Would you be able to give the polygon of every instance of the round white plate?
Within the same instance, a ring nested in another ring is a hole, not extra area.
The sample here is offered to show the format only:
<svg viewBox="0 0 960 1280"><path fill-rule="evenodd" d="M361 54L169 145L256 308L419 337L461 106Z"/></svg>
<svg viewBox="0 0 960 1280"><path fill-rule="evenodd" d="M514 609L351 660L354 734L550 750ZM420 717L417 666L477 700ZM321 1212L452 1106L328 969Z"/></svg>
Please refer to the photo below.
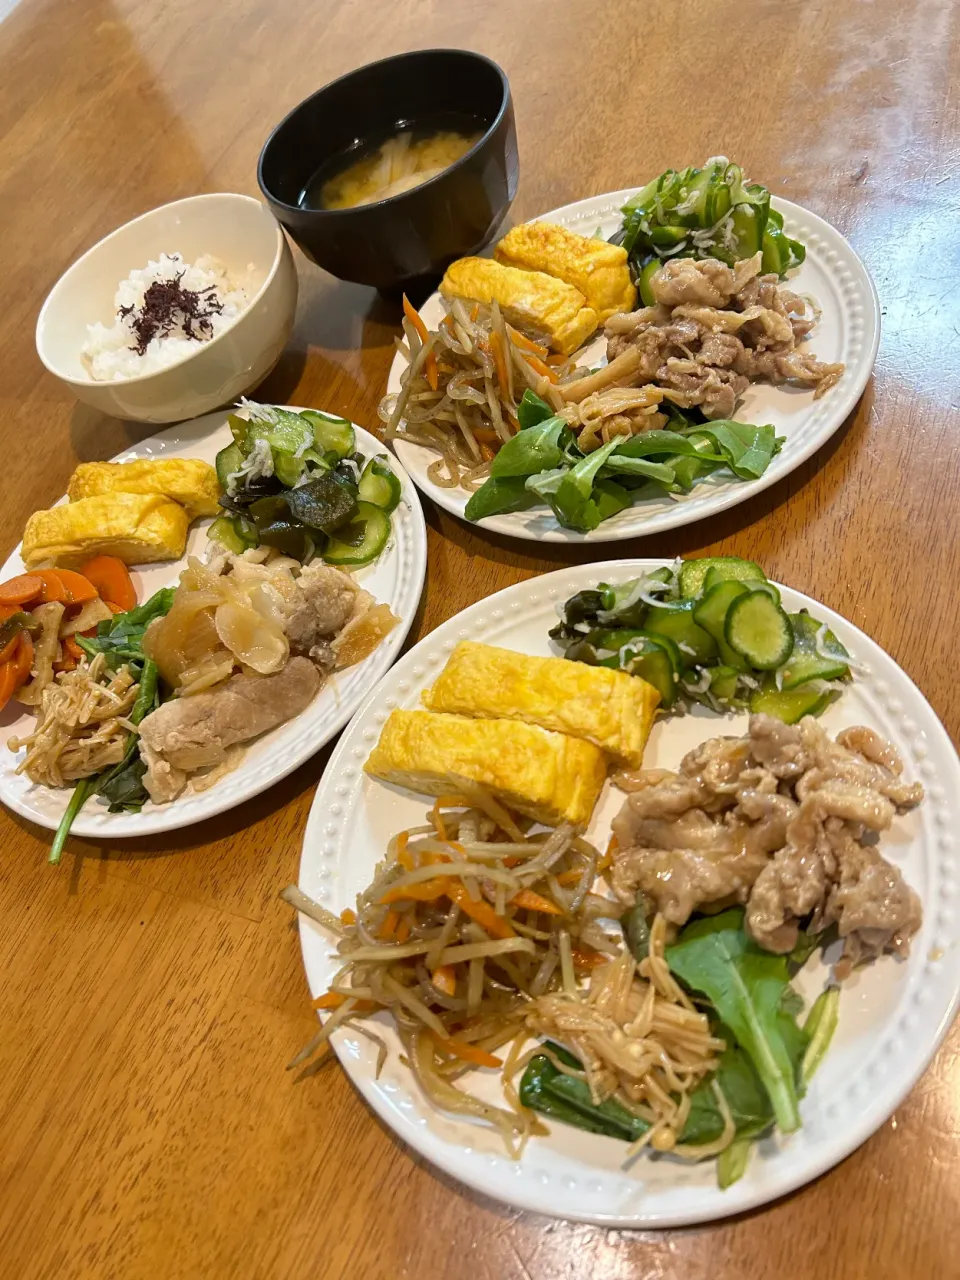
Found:
<svg viewBox="0 0 960 1280"><path fill-rule="evenodd" d="M560 527L548 507L499 515L477 522L480 527L523 539L574 543L615 541L650 534L694 522L745 501L783 478L819 449L842 424L862 395L876 359L880 330L879 302L871 276L849 243L826 221L793 203L774 197L771 204L783 215L785 232L807 245L806 261L789 278L790 289L815 297L823 315L804 347L824 361L843 361L847 368L839 384L815 402L812 390L754 384L748 389L735 415L741 421L772 424L787 441L760 480L740 482L727 473L715 474L696 486L690 494L647 499L624 510L585 535ZM540 216L540 221L560 224L580 234L609 236L620 226L622 205L637 191L633 188L574 203ZM427 478L427 468L439 455L406 441L395 441L393 447L417 486L442 508L462 519L469 495L465 490L440 487ZM426 324L434 329L445 314L438 293L433 293L420 310ZM591 366L605 363L605 341L599 336L584 350L580 362ZM397 354L388 379L388 393L398 393L405 360Z"/></svg>
<svg viewBox="0 0 960 1280"><path fill-rule="evenodd" d="M71 827L72 834L99 838L140 836L184 827L232 808L270 787L310 757L344 726L364 696L395 660L413 621L422 590L426 565L426 534L419 498L405 471L394 460L393 467L401 482L403 499L392 517L393 535L378 562L357 572L357 581L379 601L388 604L401 621L370 656L361 663L333 676L303 713L248 745L240 765L204 792L186 795L166 805L146 804L139 814L110 814L103 803L95 799L87 803ZM14 699L0 715L0 801L24 817L46 828L57 829L71 792L37 786L13 771L24 753L13 754L5 748L8 737L27 734L35 723L33 715L21 714ZM197 458L213 463L218 452L232 440L225 410L168 428L116 456L117 463L155 456ZM131 571L140 601L145 600L162 586L175 585L189 555L204 555L210 519L194 522L189 532L185 557L180 561L144 566ZM383 452L383 443L356 425L357 449L366 456ZM1 581L24 571L19 546L3 567Z"/></svg>
<svg viewBox="0 0 960 1280"><path fill-rule="evenodd" d="M378 1015L392 1053L378 1082L375 1077L376 1047L348 1030L335 1034L335 1048L355 1084L382 1120L421 1155L479 1192L538 1213L623 1227L684 1225L742 1212L791 1191L839 1162L878 1128L907 1094L931 1058L955 1013L960 992L956 906L958 882L957 832L960 828L960 761L930 706L895 662L853 625L796 591L781 588L788 608L807 607L833 629L858 662L869 667L822 719L830 733L857 722L873 726L901 751L906 777L923 781L927 799L882 837L882 852L900 867L923 901L924 920L905 963L888 956L856 974L842 989L839 1030L801 1106L803 1128L788 1138L770 1138L758 1144L744 1179L724 1193L717 1188L714 1162L693 1165L671 1158L640 1158L623 1171L624 1144L550 1121L551 1136L532 1140L519 1163L509 1160L492 1131L434 1111L399 1061L397 1039L388 1015ZM365 699L327 766L311 810L300 868L300 888L335 912L354 905L356 894L367 886L392 834L422 820L431 801L365 777L361 769L391 708L414 708L459 639L470 638L541 656L552 652L547 630L556 622L555 606L574 592L602 581L621 583L658 562L632 560L588 565L544 575L500 592L456 615L415 646ZM711 736L744 732L747 717L721 717L700 709L656 723L644 761L648 767L675 767L686 750ZM301 916L301 942L309 985L315 997L326 989L338 965L331 958L331 936ZM608 783L591 827L591 837L603 848L622 797ZM827 973L819 958L804 969L799 985L809 1004ZM496 1072L474 1072L464 1084L493 1100L501 1097Z"/></svg>

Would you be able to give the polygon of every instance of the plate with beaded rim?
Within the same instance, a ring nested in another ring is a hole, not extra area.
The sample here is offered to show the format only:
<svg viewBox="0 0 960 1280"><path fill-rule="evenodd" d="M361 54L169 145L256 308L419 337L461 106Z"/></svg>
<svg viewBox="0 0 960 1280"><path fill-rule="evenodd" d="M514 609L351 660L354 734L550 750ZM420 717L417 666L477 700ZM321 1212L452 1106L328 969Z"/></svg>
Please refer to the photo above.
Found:
<svg viewBox="0 0 960 1280"><path fill-rule="evenodd" d="M392 538L378 561L357 571L355 580L380 602L387 603L401 621L365 661L333 675L301 714L247 745L239 765L203 792L187 793L169 804L146 804L139 813L110 814L105 804L94 800L86 804L71 826L71 834L97 838L127 838L178 829L233 808L278 782L314 754L345 725L365 695L397 657L417 611L426 571L426 533L419 497L404 469L393 460L392 465L401 483L402 499L392 518ZM0 715L0 801L26 819L54 831L59 824L72 790L38 786L14 772L24 753L6 750L7 739L29 733L36 722L33 714L19 713L13 701ZM232 441L225 410L164 429L111 459L119 463L148 458L192 458L213 463L218 452ZM182 560L142 566L130 570L141 602L162 587L176 584L189 556L204 556L210 518L192 523ZM385 453L381 441L355 425L357 448L365 457ZM24 571L19 545L3 566L1 581Z"/></svg>
<svg viewBox="0 0 960 1280"><path fill-rule="evenodd" d="M867 384L876 359L880 333L880 310L877 292L868 271L847 240L825 220L793 203L773 196L771 205L784 216L784 232L806 245L806 260L786 278L791 290L814 298L821 312L819 322L802 349L816 354L822 361L842 361L847 368L839 383L817 401L812 390L756 384L749 386L734 416L750 423L771 423L786 441L761 478L745 483L722 471L706 478L687 494L649 498L628 507L586 534L562 528L547 507L493 516L478 522L476 527L527 540L576 543L614 541L651 534L692 523L748 500L786 476L819 449L839 428L854 409ZM581 235L608 237L620 226L622 205L637 192L633 187L570 204L539 216L539 221L557 223ZM428 466L440 456L424 447L398 440L392 446L416 485L440 507L462 519L470 494L462 488L444 488L428 478ZM435 328L445 314L439 293L432 294L420 310L427 327ZM595 338L578 356L578 363L594 366L605 362L603 338ZM407 363L398 352L389 371L387 394L400 392L400 376Z"/></svg>
<svg viewBox="0 0 960 1280"><path fill-rule="evenodd" d="M377 1080L375 1045L345 1028L333 1035L335 1051L361 1094L384 1122L421 1155L477 1192L537 1213L619 1227L664 1227L694 1224L752 1209L800 1187L842 1160L873 1133L903 1100L931 1059L955 1014L960 996L958 894L960 878L956 831L960 829L960 761L943 727L921 693L892 659L852 623L796 591L781 587L787 609L807 608L835 632L862 671L821 719L829 733L859 722L875 728L900 751L907 779L922 781L927 795L919 808L896 819L881 847L922 899L923 923L904 962L887 956L856 972L842 990L838 1032L801 1105L802 1129L759 1142L743 1179L725 1192L718 1189L713 1161L693 1165L668 1156L642 1157L622 1169L624 1144L551 1122L549 1137L534 1138L516 1163L505 1154L494 1131L435 1111L400 1061L399 1043L388 1015L377 1015L377 1030L390 1044L389 1059ZM315 796L304 839L299 881L302 890L334 912L354 905L394 833L423 821L431 800L367 778L362 767L391 709L413 709L459 640L467 638L545 657L553 651L548 635L558 602L598 582L622 583L661 562L635 560L606 562L553 572L503 590L449 619L409 651L365 698L331 758ZM708 737L745 731L746 715L720 716L699 707L693 713L657 720L647 749L644 767L675 767L684 753ZM300 917L301 946L312 995L325 991L338 967L332 935L306 917ZM622 797L608 781L587 836L603 848ZM829 975L818 954L800 973L797 984L808 1006ZM463 1086L503 1106L498 1076L474 1071Z"/></svg>

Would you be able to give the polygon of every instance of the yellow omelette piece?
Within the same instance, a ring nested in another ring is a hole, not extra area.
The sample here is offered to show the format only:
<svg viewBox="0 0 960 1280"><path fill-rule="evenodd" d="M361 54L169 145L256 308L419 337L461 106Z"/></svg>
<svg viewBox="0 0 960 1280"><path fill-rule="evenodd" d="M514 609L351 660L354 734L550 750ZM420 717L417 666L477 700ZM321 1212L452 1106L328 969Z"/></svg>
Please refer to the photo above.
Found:
<svg viewBox="0 0 960 1280"><path fill-rule="evenodd" d="M97 554L113 555L129 565L178 559L183 556L190 520L182 506L160 495L115 492L83 499L32 514L25 527L21 555L27 569L45 564L58 564L64 567L76 567Z"/></svg>
<svg viewBox="0 0 960 1280"><path fill-rule="evenodd" d="M521 720L547 729L580 738L609 753L619 763L639 768L660 696L656 689L642 679L617 671L552 657L537 657L465 640L456 647L434 685L423 693L423 704L434 711L460 715Z"/></svg>
<svg viewBox="0 0 960 1280"><path fill-rule="evenodd" d="M586 305L597 312L598 323L603 324L613 313L633 310L636 304L636 290L631 280L626 250L600 239L585 237L557 225L541 222L533 222L513 227L495 248L496 261L511 267L548 274L574 287L584 296Z"/></svg>
<svg viewBox="0 0 960 1280"><path fill-rule="evenodd" d="M480 783L510 808L550 827L566 820L581 829L587 825L606 777L606 758L599 749L586 741L507 719L473 719L453 715L395 709L391 714L364 768L373 777L428 795L455 795L464 784Z"/></svg>
<svg viewBox="0 0 960 1280"><path fill-rule="evenodd" d="M209 463L194 459L159 458L136 460L124 463L99 462L79 464L68 485L68 497L71 502L113 492L160 495L178 503L186 509L191 519L201 516L213 516L218 513L220 488L215 470Z"/></svg>

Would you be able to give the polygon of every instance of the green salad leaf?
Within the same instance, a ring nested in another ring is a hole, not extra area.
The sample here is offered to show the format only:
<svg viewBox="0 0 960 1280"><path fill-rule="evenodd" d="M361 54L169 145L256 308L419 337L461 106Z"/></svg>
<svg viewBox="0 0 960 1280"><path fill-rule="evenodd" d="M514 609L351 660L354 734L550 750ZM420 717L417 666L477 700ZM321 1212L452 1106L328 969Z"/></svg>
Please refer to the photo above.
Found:
<svg viewBox="0 0 960 1280"><path fill-rule="evenodd" d="M526 429L533 426L546 419L554 416L554 410L548 403L534 393L531 389L527 388L524 392L518 406L517 416L521 429Z"/></svg>
<svg viewBox="0 0 960 1280"><path fill-rule="evenodd" d="M496 479L531 476L558 466L564 457L562 439L564 433L571 431L564 420L558 417L552 417L542 420L516 434L502 446L491 464L490 477Z"/></svg>
<svg viewBox="0 0 960 1280"><path fill-rule="evenodd" d="M801 1061L807 1038L782 1003L790 985L786 957L771 954L758 947L743 930L743 909L734 909L689 923L665 955L672 972L690 988L707 996L720 1019L748 1054L769 1097L778 1126L786 1134L800 1127L797 1080L799 1051Z"/></svg>

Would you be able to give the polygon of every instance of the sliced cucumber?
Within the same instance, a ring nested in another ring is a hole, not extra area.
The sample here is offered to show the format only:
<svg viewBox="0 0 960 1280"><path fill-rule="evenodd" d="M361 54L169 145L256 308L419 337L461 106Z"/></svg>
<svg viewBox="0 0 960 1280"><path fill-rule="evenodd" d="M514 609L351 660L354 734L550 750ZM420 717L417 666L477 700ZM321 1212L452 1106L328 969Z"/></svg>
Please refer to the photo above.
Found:
<svg viewBox="0 0 960 1280"><path fill-rule="evenodd" d="M731 227L737 241L737 246L735 256L737 260L753 257L761 249L762 231L760 211L750 204L736 205L731 217Z"/></svg>
<svg viewBox="0 0 960 1280"><path fill-rule="evenodd" d="M788 724L794 724L807 715L817 716L830 701L830 693L820 694L807 688L801 688L790 691L778 691L773 683L764 685L750 696L750 712L768 714Z"/></svg>
<svg viewBox="0 0 960 1280"><path fill-rule="evenodd" d="M793 630L786 612L765 592L754 590L740 596L732 602L727 611L724 626L724 636L728 645L755 669L767 671L775 670L787 661L793 651L794 643Z"/></svg>
<svg viewBox="0 0 960 1280"><path fill-rule="evenodd" d="M794 649L787 662L781 677L783 690L793 690L814 679L833 680L844 678L849 674L848 653L844 647L831 632L826 631L818 653L816 638L822 626L807 613L788 614L794 634Z"/></svg>
<svg viewBox="0 0 960 1280"><path fill-rule="evenodd" d="M707 592L721 581L734 580L752 583L752 582L765 583L766 577L759 565L754 562L730 557L711 561L703 580L702 591Z"/></svg>
<svg viewBox="0 0 960 1280"><path fill-rule="evenodd" d="M733 557L705 557L697 559L683 561L679 575L680 594L685 598L693 598L699 595L704 588L706 578L711 569L726 570L714 577L713 584L726 579L766 581L765 576L759 566L752 562Z"/></svg>
<svg viewBox="0 0 960 1280"><path fill-rule="evenodd" d="M679 607L654 607L650 609L644 624L644 630L655 635L668 637L678 646L683 667L688 668L695 664L704 664L716 658L718 650L717 642L712 635L694 621L692 600Z"/></svg>
<svg viewBox="0 0 960 1280"><path fill-rule="evenodd" d="M244 462L245 457L242 449L238 443L234 442L218 452L215 459L215 468L220 486L225 492L228 488L228 481L230 476L240 469Z"/></svg>
<svg viewBox="0 0 960 1280"><path fill-rule="evenodd" d="M723 665L719 665L709 669L710 681L710 691L720 702L732 702L736 696L739 673L733 668Z"/></svg>
<svg viewBox="0 0 960 1280"><path fill-rule="evenodd" d="M637 280L637 289L642 303L646 306L656 306L656 299L652 289L652 277L663 264L659 258L653 258L642 267Z"/></svg>
<svg viewBox="0 0 960 1280"><path fill-rule="evenodd" d="M733 603L739 598L748 594L748 587L740 581L731 579L720 582L693 604L693 620L716 640L722 664L743 672L747 667L746 660L727 643L725 629L726 616Z"/></svg>
<svg viewBox="0 0 960 1280"><path fill-rule="evenodd" d="M230 517L220 516L213 521L207 532L208 539L218 543L226 550L234 554L241 554L246 548L246 544L239 536Z"/></svg>
<svg viewBox="0 0 960 1280"><path fill-rule="evenodd" d="M304 460L284 451L273 449L273 455L274 473L282 485L292 489L297 485L303 474L305 467Z"/></svg>
<svg viewBox="0 0 960 1280"><path fill-rule="evenodd" d="M331 452L342 458L347 457L355 451L355 432L353 426L345 419L325 414L317 410L307 409L300 416L308 421L312 427L316 448L323 454Z"/></svg>
<svg viewBox="0 0 960 1280"><path fill-rule="evenodd" d="M360 500L381 508L388 514L394 511L401 500L401 488L399 480L387 464L377 458L372 458L367 461L360 478L358 488L358 496Z"/></svg>
<svg viewBox="0 0 960 1280"><path fill-rule="evenodd" d="M330 564L358 566L369 563L376 559L386 546L391 530L390 517L383 509L361 500L357 505L357 517L342 533L341 537L332 538L322 554L324 560ZM360 535L355 545L346 539L355 538Z"/></svg>
<svg viewBox="0 0 960 1280"><path fill-rule="evenodd" d="M673 705L679 693L679 674L681 667L681 655L675 644L668 637L649 635L641 633L619 655L619 664L622 669L652 685L660 695L661 706L666 709Z"/></svg>
<svg viewBox="0 0 960 1280"><path fill-rule="evenodd" d="M235 443L243 449L245 447L247 431L249 424L246 420L235 414L228 415L228 424L231 430Z"/></svg>

